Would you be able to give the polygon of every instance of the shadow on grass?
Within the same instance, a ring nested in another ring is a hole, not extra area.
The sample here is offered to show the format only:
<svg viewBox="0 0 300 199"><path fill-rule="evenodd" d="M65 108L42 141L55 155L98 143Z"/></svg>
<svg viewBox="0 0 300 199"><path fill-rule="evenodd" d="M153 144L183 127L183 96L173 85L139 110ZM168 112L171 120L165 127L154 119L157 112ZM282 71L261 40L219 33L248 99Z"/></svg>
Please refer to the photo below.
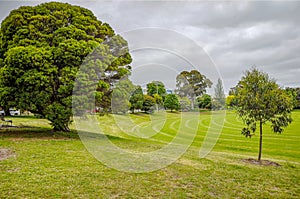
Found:
<svg viewBox="0 0 300 199"><path fill-rule="evenodd" d="M32 115L11 115L9 116L5 116L5 118L11 118L11 119L15 118L19 118L32 119L42 119L44 118L40 118L36 116Z"/></svg>
<svg viewBox="0 0 300 199"><path fill-rule="evenodd" d="M143 116L147 116L153 114L153 112L133 112L135 113L130 112L129 115Z"/></svg>
<svg viewBox="0 0 300 199"><path fill-rule="evenodd" d="M0 137L5 138L79 138L77 133L76 131L66 132L58 132L54 131L50 128L41 127L25 126L14 126L12 127L0 128Z"/></svg>
<svg viewBox="0 0 300 199"><path fill-rule="evenodd" d="M77 131L76 130L72 130L69 132L54 131L50 128L39 127L27 126L18 127L14 127L0 128L0 138L41 138L46 139L44 138L55 139L64 139L62 138L69 139L80 139L80 138ZM111 140L123 140L127 138L124 138L115 136L99 134L90 132L81 132L81 134L88 138L104 139L105 137Z"/></svg>
<svg viewBox="0 0 300 199"><path fill-rule="evenodd" d="M107 138L111 140L124 140L127 138L117 137L119 136L114 136L106 134L96 133L85 131L80 131L80 133L82 136L82 137L94 139L94 138L101 139L105 139Z"/></svg>

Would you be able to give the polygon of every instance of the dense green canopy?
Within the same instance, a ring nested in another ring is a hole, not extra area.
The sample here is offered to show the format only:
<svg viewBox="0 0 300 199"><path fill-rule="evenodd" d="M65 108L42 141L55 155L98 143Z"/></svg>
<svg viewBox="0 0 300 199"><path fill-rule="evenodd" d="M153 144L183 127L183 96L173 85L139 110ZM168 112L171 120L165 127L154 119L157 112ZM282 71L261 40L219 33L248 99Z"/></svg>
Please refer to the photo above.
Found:
<svg viewBox="0 0 300 199"><path fill-rule="evenodd" d="M147 84L147 94L153 97L154 97L155 94L157 94L162 97L166 95L166 91L165 86L161 81L153 81Z"/></svg>
<svg viewBox="0 0 300 199"><path fill-rule="evenodd" d="M156 102L154 97L153 97L149 95L144 95L144 99L142 109L144 112L151 113L154 111L154 106Z"/></svg>
<svg viewBox="0 0 300 199"><path fill-rule="evenodd" d="M211 109L212 107L212 100L211 96L207 94L203 94L202 96L197 98L198 106L200 108L207 109Z"/></svg>
<svg viewBox="0 0 300 199"><path fill-rule="evenodd" d="M135 109L142 109L144 100L144 97L142 89L140 86L137 86L137 87L133 92L129 100L130 104L130 109L132 112L133 114Z"/></svg>
<svg viewBox="0 0 300 199"><path fill-rule="evenodd" d="M173 112L173 110L178 110L180 108L180 104L178 99L176 95L174 94L170 94L166 95L164 103L165 108L172 110L170 111Z"/></svg>
<svg viewBox="0 0 300 199"><path fill-rule="evenodd" d="M7 109L12 106L27 110L40 115L50 120L55 130L69 130L68 126L70 122L72 102L71 101L73 85L78 70L85 59L97 46L102 45L113 51L115 47L113 44L127 46L127 42L119 36L115 36L113 29L106 23L99 21L88 9L64 3L52 2L32 7L28 6L24 6L12 11L3 21L1 25L0 36L0 105ZM105 68L105 75L100 80L98 88L97 102L105 108L110 104L111 88L112 84L122 77L129 74L130 67L128 65L132 61L128 51L115 57L114 61L110 62Z"/></svg>

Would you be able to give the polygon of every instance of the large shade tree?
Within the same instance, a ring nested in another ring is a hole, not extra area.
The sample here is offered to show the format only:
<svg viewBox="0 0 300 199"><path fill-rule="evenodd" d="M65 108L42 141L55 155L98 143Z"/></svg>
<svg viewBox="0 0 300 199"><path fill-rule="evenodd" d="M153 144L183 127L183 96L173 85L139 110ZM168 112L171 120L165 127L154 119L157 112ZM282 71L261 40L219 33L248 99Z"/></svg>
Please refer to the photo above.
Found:
<svg viewBox="0 0 300 199"><path fill-rule="evenodd" d="M259 129L259 133L260 137L259 142L259 151L258 160L261 160L263 131L263 126L266 122L270 122L273 132L278 133L282 133L284 127L288 126L292 122L291 113L293 108L292 97L288 94L276 84L276 82L269 77L268 74L262 72L256 69L251 69L253 70L246 71L245 75L238 83L234 92L234 103L232 103L236 109L238 114L242 119L246 125L246 127L242 129L242 134L248 137L253 136L256 130L258 123Z"/></svg>
<svg viewBox="0 0 300 199"><path fill-rule="evenodd" d="M195 99L205 93L206 93L206 89L211 87L212 83L206 76L202 74L198 71L197 70L193 70L189 72L187 71L182 71L176 78L176 90L175 92L181 97L188 97L191 101L191 108L194 109L194 107Z"/></svg>
<svg viewBox="0 0 300 199"><path fill-rule="evenodd" d="M0 105L7 109L12 106L27 110L40 115L50 120L55 130L68 131L72 113L71 109L72 103L72 94L73 84L78 70L87 55L92 52L94 48L100 45L107 46L101 49L107 49L111 47L108 43L115 34L113 30L107 23L103 23L96 18L90 10L78 6L74 6L64 3L52 2L42 4L32 7L28 6L24 6L12 11L2 22L1 26L0 35ZM105 69L98 85L96 98L99 104L106 107L110 105L110 98L112 91L111 86L121 77L129 74L131 58L128 52L116 57ZM119 36L115 36L114 43L127 46L127 42Z"/></svg>

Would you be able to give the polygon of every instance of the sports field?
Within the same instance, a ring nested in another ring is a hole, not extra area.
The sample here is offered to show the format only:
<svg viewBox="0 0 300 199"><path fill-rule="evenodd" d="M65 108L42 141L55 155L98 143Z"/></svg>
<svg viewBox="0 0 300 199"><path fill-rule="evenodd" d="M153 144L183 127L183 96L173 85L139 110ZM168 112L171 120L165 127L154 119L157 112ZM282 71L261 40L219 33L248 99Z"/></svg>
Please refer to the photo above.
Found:
<svg viewBox="0 0 300 199"><path fill-rule="evenodd" d="M262 166L243 161L248 158L257 158L258 148L258 135L247 139L240 134L243 125L233 112L226 112L174 113L162 113L151 115L141 113L125 115L109 115L96 118L99 122L99 129L106 134L112 144L127 151L137 153L148 153L164 147L173 142L177 144L191 145L183 155L172 164L155 171L143 173L133 173L123 172L106 166L89 153L87 149L74 131L69 134L51 132L49 124L46 120L29 117L12 117L13 123L19 128L0 128L0 148L5 148L10 150L12 156L7 159L0 161L0 198L99 198L111 198L115 197L128 198L251 198L299 198L300 170L300 111L293 111L293 123L280 135L272 133L268 125L264 126L263 151L262 159L278 163L282 166ZM202 149L203 154L213 147L210 153L204 158L199 158L199 153Z"/></svg>

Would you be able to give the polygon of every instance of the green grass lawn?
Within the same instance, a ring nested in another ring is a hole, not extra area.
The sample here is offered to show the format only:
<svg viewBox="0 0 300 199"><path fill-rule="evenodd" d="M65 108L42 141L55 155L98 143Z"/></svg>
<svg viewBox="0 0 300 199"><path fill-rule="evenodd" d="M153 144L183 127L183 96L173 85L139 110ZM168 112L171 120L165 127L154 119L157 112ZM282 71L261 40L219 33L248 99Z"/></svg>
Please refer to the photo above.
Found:
<svg viewBox="0 0 300 199"><path fill-rule="evenodd" d="M293 116L293 123L280 135L272 133L268 125L264 126L263 154L262 158L276 162L283 165L279 167L271 166L260 166L242 162L246 158L256 158L258 150L258 135L250 139L242 136L240 132L243 125L233 112L227 112L223 129L218 140L210 154L204 158L199 158L199 150L209 128L211 128L211 132L218 131L222 125L222 117L217 116L212 120L211 113L207 112L195 113L186 113L186 121L182 122L178 113L167 113L165 123L150 123L151 119L158 122L159 115L151 115L141 114L125 116L120 115L114 116L110 115L98 118L101 127L114 144L122 148L136 152L146 152L160 148L173 139L176 134L176 129L182 128L183 134L179 139L183 142L191 138L191 129L199 123L194 141L185 154L174 163L162 169L146 173L131 173L121 172L105 166L90 154L76 134L53 133L50 129L50 125L46 120L27 117L12 117L13 124L21 128L0 129L0 148L8 148L15 152L14 156L0 162L0 198L112 198L116 197L125 198L276 198L300 198L300 135L300 111L294 111ZM133 130L129 135L121 131L131 129L126 124L114 125L116 121L126 121L126 117L141 127L140 131ZM151 135L150 127L159 129L159 133ZM144 138L139 137L138 133L144 134Z"/></svg>

